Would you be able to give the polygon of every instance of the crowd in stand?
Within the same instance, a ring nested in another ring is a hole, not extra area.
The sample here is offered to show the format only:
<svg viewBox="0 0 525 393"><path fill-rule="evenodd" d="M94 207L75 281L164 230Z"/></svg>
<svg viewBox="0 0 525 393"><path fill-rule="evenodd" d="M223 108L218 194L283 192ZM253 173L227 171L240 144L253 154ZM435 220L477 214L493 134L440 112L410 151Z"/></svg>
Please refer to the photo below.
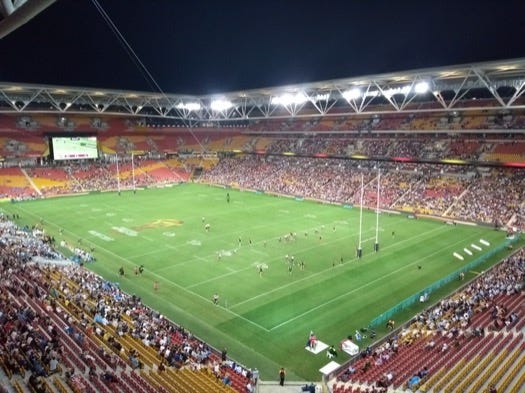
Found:
<svg viewBox="0 0 525 393"><path fill-rule="evenodd" d="M422 212L434 215L443 215L445 212L468 186L469 180L464 178L447 176L437 176L430 174L422 174L417 182L412 184L410 191L403 196L390 207L404 209L416 209Z"/></svg>
<svg viewBox="0 0 525 393"><path fill-rule="evenodd" d="M417 315L410 324L398 331L381 344L374 348L368 347L362 351L360 358L341 371L337 377L337 381L344 382L356 380L362 380L361 375L368 373L374 373L375 369L385 370L393 367L399 361L398 353L402 347L414 347L418 351L429 351L440 352L442 356L454 347L462 346L465 340L481 338L491 331L498 331L504 328L512 328L523 316L509 309L500 302L501 296L518 296L523 291L525 283L525 248L517 252L459 291ZM433 369L431 364L420 364L416 362L408 366L415 371L408 381L403 381L409 389L419 386ZM391 385L396 376L393 372L389 371L382 374L370 391L378 392ZM472 325L475 315L490 312L490 319L483 325ZM411 362L420 357L415 354L405 359ZM422 341L425 345L416 345Z"/></svg>
<svg viewBox="0 0 525 393"><path fill-rule="evenodd" d="M506 224L505 219L509 219L523 208L523 191L525 188L525 178L523 171L495 169L491 172L479 176L471 182L467 192L464 197L460 199L454 207L453 214L457 217L465 220L491 223L501 226ZM525 228L523 222L517 227Z"/></svg>
<svg viewBox="0 0 525 393"><path fill-rule="evenodd" d="M117 164L105 162L90 162L69 164L61 167L28 167L24 169L27 175L38 184L38 191L44 196L60 195L96 191L102 191L122 189L130 189L134 187L144 187L169 182L173 183L181 180L180 174L175 173L171 165L164 165L159 161L144 160L136 158L133 166L130 162L130 158L126 156L117 169ZM22 199L35 198L40 194L24 179L27 184L27 188L13 187L6 187L4 192L0 186L0 197L4 196L14 199ZM164 170L162 179L148 173L149 166L156 168L159 164ZM15 168L17 177L24 178L23 172ZM181 167L182 174L187 171ZM13 169L8 167L5 171ZM2 172L0 168L0 177Z"/></svg>
<svg viewBox="0 0 525 393"><path fill-rule="evenodd" d="M261 131L289 130L294 131L315 131L338 130L342 131L359 130L363 131L374 130L450 130L474 129L479 130L502 129L523 129L524 120L523 115L515 115L501 116L501 114L479 113L470 114L467 113L451 117L447 114L432 117L427 114L423 115L403 114L381 115L370 118L357 118L344 116L331 118L303 120L299 118L286 121L271 119L247 125L250 130Z"/></svg>
<svg viewBox="0 0 525 393"><path fill-rule="evenodd" d="M221 380L227 375L230 379L234 373L246 384L255 384L258 372L242 366L214 350L182 327L175 324L157 312L143 305L140 298L124 293L118 286L85 269L81 265L64 263L64 258L51 247L40 235L38 230L21 230L3 214L0 219L0 362L9 374L31 374L29 382L36 392L44 392L41 379L59 371L65 353L60 333L49 315L43 315L17 301L25 294L40 302L48 313L60 314L65 310L69 310L64 316L66 322L64 330L81 348L88 337L97 336L115 353L111 356L101 348L99 356L105 358L110 365L116 365L118 357L125 355L131 368L144 368L140 354L132 349L125 349L120 341L126 335L156 350L159 359L155 369L162 371L167 367L186 368L193 370L207 370ZM100 370L104 371L104 364L96 364L96 359L87 351L78 354L88 367L91 378ZM44 257L46 264L34 263ZM103 379L114 378L107 374ZM68 370L70 377L75 370ZM59 267L54 262L63 262ZM58 278L53 272L59 272Z"/></svg>
<svg viewBox="0 0 525 393"><path fill-rule="evenodd" d="M17 274L37 283L33 295L47 304L52 311L56 304L50 287L56 287L66 303L78 310L78 324L72 320L68 328L76 340L82 340L81 332L98 336L118 353L122 348L118 338L128 335L155 349L162 360L157 367L186 367L196 370L207 367L221 380L233 371L250 380L253 376L252 371L226 359L221 360L213 356L213 350L182 327L175 325L156 312L142 305L139 298L124 294L118 287L75 265L61 269L66 279L55 282L49 279L49 267L33 266L29 268L28 262L39 257L58 260L62 258L42 236L38 228L20 229L4 217L0 220L0 246L2 250L0 274L0 302L5 305L0 317L0 323L3 327L0 337L0 346L5 365L12 373L31 372L34 391L40 390L39 378L55 371L63 355L58 335L50 324L47 335L31 327L45 316L37 315L29 308L9 304L10 294L29 290L18 287L11 277ZM520 220L523 216L522 191L525 187L525 177L523 172L499 169L471 175L466 172L448 176L431 165L402 167L381 163L381 207L397 207L409 205L417 210L449 215L453 217L475 221L503 223L516 215ZM374 206L377 171L369 162L291 157L241 156L222 159L219 164L203 175L202 181L341 203L359 203L361 180L367 187L365 203ZM400 345L409 345L432 331L451 339L483 335L485 331L470 328L470 322L475 312L490 309L493 317L490 328L496 329L516 323L519 317L493 301L500 294L510 295L521 291L525 274L525 254L523 250L452 297L417 316L412 326L365 355L370 357L368 368L382 365L391 361ZM143 367L139 354L130 351L128 355L129 365L133 368ZM384 388L393 377L385 374L377 385ZM67 280L73 281L79 289L73 292ZM448 348L443 346L438 349L446 352ZM352 372L348 372L344 378L350 378Z"/></svg>
<svg viewBox="0 0 525 393"><path fill-rule="evenodd" d="M0 278L0 358L8 372L15 374L31 373L30 384L36 392L44 392L41 379L57 371L58 363L62 355L62 351L57 332L53 329L44 316L38 315L30 308L19 303L17 299L25 288L21 287L13 277L23 272L32 278L33 272L29 264L33 257L41 256L50 259L61 259L60 255L51 249L49 245L38 236L33 236L31 231L18 229L13 223L2 216L0 220L0 245L1 255ZM41 324L49 327L46 334L37 328ZM37 289L34 296L44 296Z"/></svg>
<svg viewBox="0 0 525 393"><path fill-rule="evenodd" d="M31 260L34 257L41 257L49 259L56 259L61 258L60 254L55 251L47 238L43 237L43 233L36 225L31 229L27 227L22 229L18 228L13 222L4 219L0 221L0 245L3 249L7 249L8 253L6 257L15 256L23 262Z"/></svg>
<svg viewBox="0 0 525 393"><path fill-rule="evenodd" d="M495 328L500 322L504 324L511 323L511 315L504 312L494 300L497 296L503 294L509 296L517 294L523 289L525 277L525 249L518 252L452 296L441 301L435 306L418 315L412 327L420 331L435 331L450 338L458 338L464 336L470 337L479 334L471 329L470 323L474 314L489 309L493 311L493 318L492 325L488 328Z"/></svg>
<svg viewBox="0 0 525 393"><path fill-rule="evenodd" d="M361 175L364 183L364 205L372 208L377 205L377 174L381 170L380 189L380 208L406 211L447 217L452 219L485 223L499 227L510 225L520 230L525 230L524 214L525 202L521 191L525 188L525 172L515 169L493 169L464 166L445 166L433 164L397 163L302 157L291 157L248 155L222 158L219 163L201 176L200 181L301 197L360 206ZM99 163L86 165L66 167L64 173L67 179L62 185L41 189L45 195L81 192L96 190L117 190L116 164ZM129 162L120 165L120 188L125 189L155 184L156 179L141 170L141 162L137 160L134 180ZM309 144L314 142L304 139L303 144ZM28 168L28 175L34 173ZM366 141L359 146L367 146ZM37 175L43 176L40 170Z"/></svg>
<svg viewBox="0 0 525 393"><path fill-rule="evenodd" d="M380 206L384 208L447 216L454 219L480 222L504 226L510 223L517 228L525 229L522 211L525 207L522 197L525 181L524 171L502 168L493 170L466 166L450 166L426 164L360 161L298 157L256 156L256 157L223 158L217 166L203 176L204 181L334 202L360 204L360 182L362 173L366 187L364 198L367 206L375 206L376 198L372 183L377 175L375 169L376 164L382 171L381 199ZM506 141L487 140L483 137L439 138L418 135L393 138L387 135L355 137L326 134L322 136L291 135L268 138L270 142L266 151L281 153L289 152L310 155L320 153L347 156L355 154L373 156L431 158L436 159L447 157L473 157L477 159L484 153L505 145ZM96 163L70 164L62 169L49 167L47 171L52 181L56 176L62 184L53 183L40 189L43 195L54 195L68 193L122 189L155 184L159 179L148 174L147 168L151 160L136 158L134 172L127 156L127 161L120 164L118 181L116 163ZM3 192L12 197L38 196L28 183L26 190L12 187ZM27 174L35 179L45 177L46 168L26 168Z"/></svg>
<svg viewBox="0 0 525 393"><path fill-rule="evenodd" d="M525 230L524 224L519 213L523 208L523 198L522 191L525 187L525 175L524 171L497 169L482 173L471 167L464 167L460 170L448 172L450 168L437 165L426 164L422 165L408 164L381 163L378 167L381 171L380 188L380 208L410 211L423 214L442 215L455 219L480 222L504 226L515 217L513 226ZM206 182L327 201L357 205L360 205L361 175L365 186L364 195L364 205L375 208L377 201L377 168L373 167L374 163L343 160L300 157L250 156L224 158L213 168L202 176L201 180Z"/></svg>
<svg viewBox="0 0 525 393"><path fill-rule="evenodd" d="M455 158L475 160L484 160L484 154L492 151L505 144L505 140L500 139L486 139L482 136L474 137L449 137L437 138L426 135L401 136L381 135L343 136L326 132L322 135L301 135L291 134L287 136L279 136L271 138L265 150L270 153L285 153L289 152L302 155L328 154L338 156L364 155L370 157L402 157L416 159L440 160L447 158ZM268 138L264 133L259 136Z"/></svg>
<svg viewBox="0 0 525 393"><path fill-rule="evenodd" d="M246 156L237 158L228 158L221 160L219 164L210 171L202 176L202 180L207 182L239 186L237 187L302 197L312 198L331 202L350 203L358 190L361 183L361 172L356 171L358 164L352 161L342 160L295 158ZM366 176L364 180L367 184L373 177L374 173L365 173ZM242 170L242 174L238 170Z"/></svg>

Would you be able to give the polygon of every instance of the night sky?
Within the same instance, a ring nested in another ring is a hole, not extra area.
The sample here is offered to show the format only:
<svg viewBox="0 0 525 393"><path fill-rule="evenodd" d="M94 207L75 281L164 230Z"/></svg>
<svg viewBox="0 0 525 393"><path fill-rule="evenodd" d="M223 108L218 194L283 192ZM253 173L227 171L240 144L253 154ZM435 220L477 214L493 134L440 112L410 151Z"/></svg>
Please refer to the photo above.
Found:
<svg viewBox="0 0 525 393"><path fill-rule="evenodd" d="M189 1L167 0L97 0L163 91L169 93L208 94L358 76L397 71L521 57L525 57L525 1L415 0L353 0L337 1L281 0L197 0ZM159 91L154 84L128 55L123 45L109 27L91 0L58 0L55 4L15 32L0 40L0 81L133 90Z"/></svg>

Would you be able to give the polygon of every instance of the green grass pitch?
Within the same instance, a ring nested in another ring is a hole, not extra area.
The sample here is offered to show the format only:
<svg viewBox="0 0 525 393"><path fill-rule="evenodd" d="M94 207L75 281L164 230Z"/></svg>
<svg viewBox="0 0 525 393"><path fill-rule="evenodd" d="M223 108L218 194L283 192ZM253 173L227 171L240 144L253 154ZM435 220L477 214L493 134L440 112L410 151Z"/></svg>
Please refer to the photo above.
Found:
<svg viewBox="0 0 525 393"><path fill-rule="evenodd" d="M328 362L324 352L316 356L303 348L312 329L324 343L337 345L346 336L367 325L376 316L479 256L482 252L469 247L483 238L493 247L504 241L504 234L489 228L463 225L455 226L432 220L408 219L405 215L381 214L379 218L379 253L373 253L376 231L376 214L372 211L364 211L362 227L363 259L356 261L355 252L359 239L359 209L193 184L185 184L167 188L117 193L101 193L0 205L3 212L20 214L20 224L32 225L41 221L47 233L76 246L80 240L83 248L94 247L97 261L86 266L112 281L117 281L125 291L138 295L146 303L219 349L227 346L229 355L250 367L259 367L262 378L275 380L279 366L287 367L289 379L319 380L318 370ZM132 270L142 263L145 267L145 273L136 277ZM466 256L463 262L452 256L455 251ZM474 254L470 257L461 250L468 246ZM211 299L216 292L220 296L218 306ZM341 352L336 360L341 363L348 357ZM125 268L125 277L118 277L118 268ZM290 270L286 255L295 262ZM159 286L157 291L152 290L155 280ZM430 301L437 301L437 294L432 294ZM470 272L467 279L478 273ZM227 202L227 191L232 199Z"/></svg>

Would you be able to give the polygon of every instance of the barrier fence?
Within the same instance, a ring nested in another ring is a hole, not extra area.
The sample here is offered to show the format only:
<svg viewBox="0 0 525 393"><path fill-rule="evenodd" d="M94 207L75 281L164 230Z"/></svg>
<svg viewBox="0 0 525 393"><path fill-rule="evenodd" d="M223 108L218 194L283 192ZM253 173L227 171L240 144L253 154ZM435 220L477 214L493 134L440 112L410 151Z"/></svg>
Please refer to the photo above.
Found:
<svg viewBox="0 0 525 393"><path fill-rule="evenodd" d="M496 254L511 246L521 238L518 234L512 238L508 238L505 242L477 258L464 266L427 287L420 292L409 297L404 300L375 318L370 323L370 327L374 328L386 322L399 312L411 306L422 299L426 301L431 293L454 280L458 280L459 275L475 268L485 262Z"/></svg>

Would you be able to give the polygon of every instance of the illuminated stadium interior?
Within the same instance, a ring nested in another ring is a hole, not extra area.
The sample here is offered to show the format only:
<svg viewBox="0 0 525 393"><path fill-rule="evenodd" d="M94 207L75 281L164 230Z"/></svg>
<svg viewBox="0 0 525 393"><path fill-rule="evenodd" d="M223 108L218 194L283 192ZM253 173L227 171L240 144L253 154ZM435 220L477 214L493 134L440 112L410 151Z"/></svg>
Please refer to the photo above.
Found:
<svg viewBox="0 0 525 393"><path fill-rule="evenodd" d="M525 210L525 59L512 59L205 95L188 95L0 82L0 246L2 253L0 296L0 392L172 392L177 393L305 391L340 393L417 392L523 392L525 384L525 254L524 247ZM1 2L0 39L28 21L54 1ZM287 368L287 387L281 388L275 380L279 367ZM174 254L176 274L164 269Z"/></svg>
<svg viewBox="0 0 525 393"><path fill-rule="evenodd" d="M231 93L215 96L182 96L71 87L0 84L1 195L7 200L20 201L54 197L92 191L147 192L145 188L188 182L218 185L273 194L286 195L337 204L358 206L460 223L492 227L522 244L519 238L524 226L525 109L522 96L525 84L525 60L515 60L432 69ZM334 368L323 352L328 368L318 375L318 385L335 392L379 391L422 388L428 391L478 391L494 384L507 391L518 392L523 383L523 295L521 290L484 296L469 324L447 329L425 320L429 327L407 315L408 324L395 327L394 336L380 326L363 327L363 335L376 328L379 341L369 340L371 357L346 358ZM105 337L89 337L86 352L109 367L123 389L149 391L186 391L181 376L163 375L155 364L156 355L137 347L143 357L153 357L140 373L128 371L134 367L130 356L109 357L105 361L97 348L112 348ZM90 360L68 353L70 361L61 360L62 367L78 371L77 378L47 377L48 391L107 391L113 382L88 375ZM492 280L505 268L515 273L517 289L523 282L523 251L513 257L497 256L506 261L479 277L467 275L469 287L460 286L452 297L468 296L479 280ZM218 369L221 381L228 372L231 388L220 382L212 389L245 391L247 369L261 367L261 379L270 378L264 366L245 363L252 358L239 356L244 365L237 370ZM46 313L44 303L22 296L16 301L23 307ZM316 375L290 367L300 384ZM196 391L208 391L215 380L200 377ZM4 357L5 375L17 375L17 367ZM439 356L444 346L459 346L453 357ZM32 291L25 273L16 278L25 292ZM216 348L210 358L220 361L220 342L208 342ZM23 390L24 380L11 376L11 385ZM77 346L72 337L61 334L64 344ZM68 270L49 273L60 282ZM128 352L138 345L130 339L124 345ZM464 258L476 251L473 245L458 257ZM493 371L490 375L474 365L478 362ZM372 184L381 181L380 197ZM12 202L4 211L18 212L10 207L21 205ZM414 357L422 360L408 367ZM430 370L421 372L423 362Z"/></svg>

